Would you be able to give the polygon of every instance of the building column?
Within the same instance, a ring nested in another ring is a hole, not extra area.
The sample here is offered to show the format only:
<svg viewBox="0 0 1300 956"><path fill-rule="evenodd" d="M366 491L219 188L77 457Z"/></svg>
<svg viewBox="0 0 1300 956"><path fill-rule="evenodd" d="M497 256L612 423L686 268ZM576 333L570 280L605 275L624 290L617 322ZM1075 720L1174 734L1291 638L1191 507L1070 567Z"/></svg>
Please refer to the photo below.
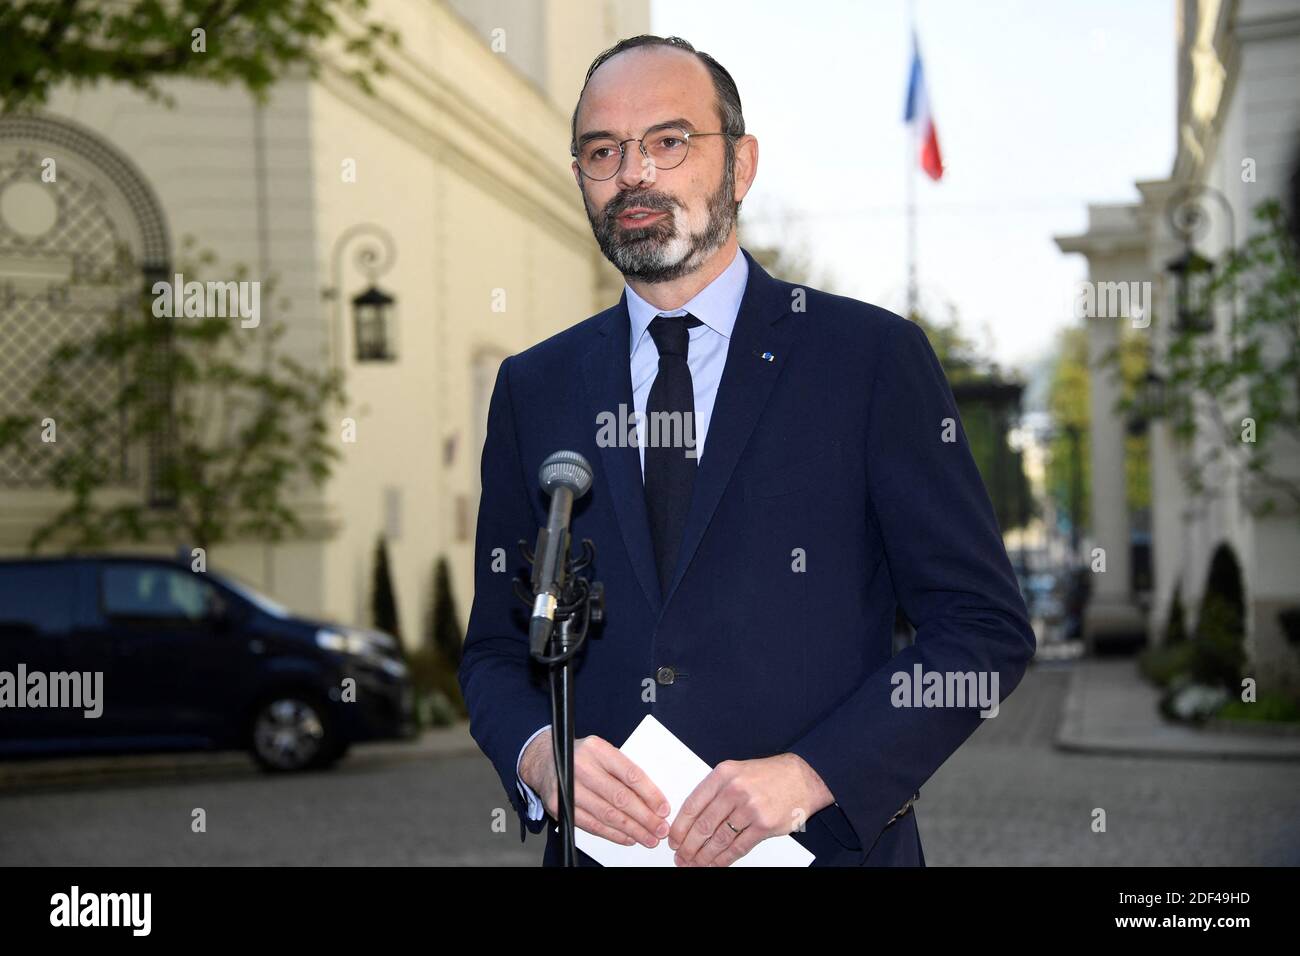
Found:
<svg viewBox="0 0 1300 956"><path fill-rule="evenodd" d="M1090 488L1091 550L1081 558L1088 567L1096 569L1099 559L1095 549L1104 549L1105 571L1094 571L1090 596L1084 613L1083 632L1086 645L1092 647L1097 639L1144 639L1146 630L1145 616L1133 600L1131 589L1131 550L1125 462L1126 421L1114 408L1122 395L1118 373L1106 361L1106 356L1119 346L1120 324L1124 318L1102 314L1087 319L1088 340L1091 484Z"/></svg>

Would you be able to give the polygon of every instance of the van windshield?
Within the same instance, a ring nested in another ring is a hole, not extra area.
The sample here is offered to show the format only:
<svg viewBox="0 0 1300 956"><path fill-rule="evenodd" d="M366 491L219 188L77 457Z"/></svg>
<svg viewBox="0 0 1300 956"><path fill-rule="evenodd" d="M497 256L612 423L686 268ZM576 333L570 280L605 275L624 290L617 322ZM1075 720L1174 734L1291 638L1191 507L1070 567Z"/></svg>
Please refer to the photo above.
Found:
<svg viewBox="0 0 1300 956"><path fill-rule="evenodd" d="M228 575L223 575L223 581L228 587L250 603L271 616L282 619L287 619L293 616L290 610L248 586Z"/></svg>

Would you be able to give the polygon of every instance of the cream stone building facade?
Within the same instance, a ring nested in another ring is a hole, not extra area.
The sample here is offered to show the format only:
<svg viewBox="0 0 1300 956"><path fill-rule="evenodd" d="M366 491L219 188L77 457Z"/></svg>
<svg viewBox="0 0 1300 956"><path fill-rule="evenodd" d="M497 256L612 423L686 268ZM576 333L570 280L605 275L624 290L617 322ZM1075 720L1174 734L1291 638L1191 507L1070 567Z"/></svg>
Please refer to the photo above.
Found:
<svg viewBox="0 0 1300 956"><path fill-rule="evenodd" d="M569 118L588 64L600 50L649 28L648 0L374 0L369 14L396 27L402 38L369 97L347 77L333 56L317 78L285 79L260 108L243 90L184 81L166 83L171 108L117 86L60 91L30 116L0 118L0 411L19 402L56 335L102 322L103 301L78 283L115 240L126 243L148 274L170 275L183 236L193 236L225 264L243 263L253 278L279 278L274 302L262 301L263 323L287 323L286 349L305 363L339 363L347 376L348 403L330 418L355 420L355 442L339 442L344 457L321 495L298 503L308 529L301 539L275 545L249 540L213 549L211 567L230 570L297 611L365 624L376 539L386 535L401 622L409 645L418 637L436 557L448 556L462 625L472 596L472 548L487 403L500 360L615 302L622 282L596 249L569 167ZM0 470L0 555L22 554L30 533L58 504L52 492L27 476ZM354 337L352 299L373 283L394 300L387 329L395 360L359 361ZM38 162L55 157L60 171L58 189L41 191ZM170 554L178 542L161 542L143 550Z"/></svg>
<svg viewBox="0 0 1300 956"><path fill-rule="evenodd" d="M1213 262L1257 228L1251 212L1263 199L1284 197L1296 164L1300 121L1300 7L1289 0L1177 0L1178 137L1175 161L1169 179L1137 182L1140 202L1090 206L1087 233L1056 238L1061 251L1086 255L1090 282L1150 282L1154 368L1159 375L1169 343L1170 318L1177 313L1177 284L1167 265L1187 249L1167 211L1191 196L1201 206L1205 229L1193 239L1196 252ZM1096 575L1084 631L1093 638L1144 630L1153 643L1161 643L1177 589L1190 625L1203 595L1213 554L1225 546L1239 565L1245 590L1247 645L1251 671L1275 689L1284 684L1300 689L1300 650L1287 642L1278 612L1300 607L1300 515L1285 505L1266 517L1253 512L1261 493L1236 466L1205 474L1206 493L1193 493L1182 478L1183 468L1203 457L1212 440L1205 434L1181 443L1159 419L1150 426L1153 588L1148 606L1140 606L1130 588L1129 559L1130 518L1124 483L1124 423L1114 410L1118 385L1094 366L1117 342L1122 325L1142 326L1142 317L1125 314L1088 318L1091 402L1092 538L1108 552L1107 573ZM1285 441L1276 443L1278 473L1300 480L1300 453ZM1205 340L1222 343L1230 316L1221 310Z"/></svg>

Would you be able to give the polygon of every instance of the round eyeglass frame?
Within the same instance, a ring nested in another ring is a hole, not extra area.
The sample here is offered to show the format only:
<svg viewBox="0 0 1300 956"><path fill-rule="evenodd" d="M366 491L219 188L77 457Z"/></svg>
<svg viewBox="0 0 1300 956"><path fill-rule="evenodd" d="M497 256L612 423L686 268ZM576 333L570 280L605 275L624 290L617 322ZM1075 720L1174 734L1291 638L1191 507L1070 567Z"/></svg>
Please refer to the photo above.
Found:
<svg viewBox="0 0 1300 956"><path fill-rule="evenodd" d="M656 169L665 171L677 168L684 163L689 154L692 137L713 136L739 137L745 134L724 131L710 132L692 132L673 125L651 127L639 138L630 138L617 142L619 150L619 162L609 176L596 177L589 174L578 157L578 149L571 150L571 154L583 176L591 181L607 181L618 175L622 168L626 156L625 143L636 142L643 157L650 160ZM644 146L644 139L655 133L661 133L668 130L673 130L680 133L687 147L679 161L670 166L661 166L650 157Z"/></svg>

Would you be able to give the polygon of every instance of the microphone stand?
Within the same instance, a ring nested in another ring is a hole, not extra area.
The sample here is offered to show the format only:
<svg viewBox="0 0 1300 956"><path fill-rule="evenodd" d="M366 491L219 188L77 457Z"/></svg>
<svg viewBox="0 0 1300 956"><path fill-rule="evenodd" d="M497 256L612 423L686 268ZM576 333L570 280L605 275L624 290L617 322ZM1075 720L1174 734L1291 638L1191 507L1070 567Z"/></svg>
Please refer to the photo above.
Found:
<svg viewBox="0 0 1300 956"><path fill-rule="evenodd" d="M577 866L574 839L574 680L576 655L584 645L591 624L601 624L604 619L603 585L599 582L589 582L575 573L590 565L594 559L594 546L590 539L583 539L583 556L573 560L569 552L569 535L566 528L563 535L563 571L559 578L560 591L553 617L559 626L553 629L544 649L540 653L532 651L533 658L548 668L552 718L552 748L556 768L563 866ZM525 558L535 569L531 588L518 578L514 581L516 595L530 608L534 606L538 588L536 554L543 552L547 529L542 529L536 551L530 552L524 539L517 542Z"/></svg>

